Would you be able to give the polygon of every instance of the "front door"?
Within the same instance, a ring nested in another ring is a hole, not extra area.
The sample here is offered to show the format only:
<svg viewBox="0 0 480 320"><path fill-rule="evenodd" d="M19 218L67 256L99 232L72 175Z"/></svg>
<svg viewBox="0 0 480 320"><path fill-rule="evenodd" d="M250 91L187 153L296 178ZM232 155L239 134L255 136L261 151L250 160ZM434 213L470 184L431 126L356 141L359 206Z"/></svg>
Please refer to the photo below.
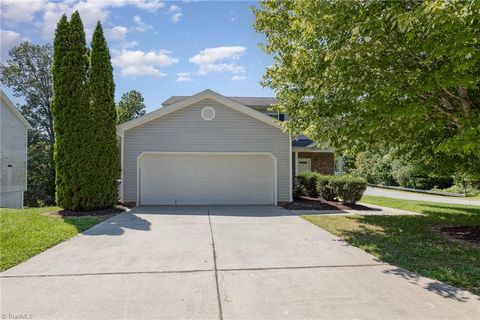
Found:
<svg viewBox="0 0 480 320"><path fill-rule="evenodd" d="M310 172L311 170L311 159L307 158L299 158L298 160L298 164L299 174L306 172Z"/></svg>

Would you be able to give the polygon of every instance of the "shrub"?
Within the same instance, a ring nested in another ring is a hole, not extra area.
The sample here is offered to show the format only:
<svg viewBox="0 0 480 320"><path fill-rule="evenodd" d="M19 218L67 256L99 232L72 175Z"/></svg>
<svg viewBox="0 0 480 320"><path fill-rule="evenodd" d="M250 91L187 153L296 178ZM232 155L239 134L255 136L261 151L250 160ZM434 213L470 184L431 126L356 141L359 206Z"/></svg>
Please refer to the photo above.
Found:
<svg viewBox="0 0 480 320"><path fill-rule="evenodd" d="M360 200L367 186L367 181L364 179L345 175L343 176L337 176L331 179L329 183L334 190L337 196L341 199L343 203L353 204Z"/></svg>
<svg viewBox="0 0 480 320"><path fill-rule="evenodd" d="M299 177L294 177L294 182L292 194L294 200L298 200L305 192L305 189Z"/></svg>
<svg viewBox="0 0 480 320"><path fill-rule="evenodd" d="M298 177L299 182L303 187L308 195L309 196L315 198L317 198L319 194L318 195L317 186L317 178L321 175L315 172L306 172L301 174Z"/></svg>
<svg viewBox="0 0 480 320"><path fill-rule="evenodd" d="M331 184L331 180L337 178L334 176L330 176L322 175L317 177L317 191L320 197L326 200L331 201L335 200L335 199L337 195L334 188L333 188Z"/></svg>

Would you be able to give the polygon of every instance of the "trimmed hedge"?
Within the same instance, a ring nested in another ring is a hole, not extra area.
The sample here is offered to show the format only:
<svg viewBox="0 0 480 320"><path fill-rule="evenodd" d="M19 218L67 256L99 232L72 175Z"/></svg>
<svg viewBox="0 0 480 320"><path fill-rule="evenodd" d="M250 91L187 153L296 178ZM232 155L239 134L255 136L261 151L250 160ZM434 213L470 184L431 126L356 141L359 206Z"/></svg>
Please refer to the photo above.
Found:
<svg viewBox="0 0 480 320"><path fill-rule="evenodd" d="M337 195L337 194L334 188L331 183L332 179L336 178L337 177L333 176L320 175L317 179L317 190L320 197L328 201L332 201L336 199Z"/></svg>
<svg viewBox="0 0 480 320"><path fill-rule="evenodd" d="M321 176L321 175L315 172L304 172L297 177L298 179L299 184L304 188L309 197L317 198L319 195L317 189L317 178Z"/></svg>
<svg viewBox="0 0 480 320"><path fill-rule="evenodd" d="M367 182L365 179L346 175L336 176L324 175L314 172L301 173L295 180L294 198L299 198L301 194L305 193L309 196L315 198L320 197L328 201L332 201L336 199L340 200L344 203L353 204L360 200L367 186Z"/></svg>
<svg viewBox="0 0 480 320"><path fill-rule="evenodd" d="M367 186L367 182L365 179L346 175L336 176L330 180L329 185L334 191L337 197L341 199L343 203L353 204L360 200Z"/></svg>

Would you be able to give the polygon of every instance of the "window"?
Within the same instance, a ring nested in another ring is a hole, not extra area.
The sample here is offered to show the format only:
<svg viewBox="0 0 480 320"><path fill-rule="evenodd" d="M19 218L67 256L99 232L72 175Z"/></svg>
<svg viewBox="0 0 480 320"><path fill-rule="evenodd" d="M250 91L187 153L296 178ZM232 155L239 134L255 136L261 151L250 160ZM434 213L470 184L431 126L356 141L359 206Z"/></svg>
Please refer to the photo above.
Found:
<svg viewBox="0 0 480 320"><path fill-rule="evenodd" d="M265 114L275 119L283 122L284 120L285 122L285 114L277 112L266 112Z"/></svg>

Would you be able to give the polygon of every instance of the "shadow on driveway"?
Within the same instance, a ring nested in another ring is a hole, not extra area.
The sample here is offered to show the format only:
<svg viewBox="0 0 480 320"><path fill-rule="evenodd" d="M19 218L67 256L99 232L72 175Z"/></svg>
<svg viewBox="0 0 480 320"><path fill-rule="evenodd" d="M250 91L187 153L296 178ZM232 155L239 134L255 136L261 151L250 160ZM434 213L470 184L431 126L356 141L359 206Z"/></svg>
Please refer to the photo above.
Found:
<svg viewBox="0 0 480 320"><path fill-rule="evenodd" d="M121 235L125 232L124 229L129 229L143 231L150 231L151 226L151 222L130 212L120 214L89 229L82 234L90 236L106 235L110 235L115 236Z"/></svg>

